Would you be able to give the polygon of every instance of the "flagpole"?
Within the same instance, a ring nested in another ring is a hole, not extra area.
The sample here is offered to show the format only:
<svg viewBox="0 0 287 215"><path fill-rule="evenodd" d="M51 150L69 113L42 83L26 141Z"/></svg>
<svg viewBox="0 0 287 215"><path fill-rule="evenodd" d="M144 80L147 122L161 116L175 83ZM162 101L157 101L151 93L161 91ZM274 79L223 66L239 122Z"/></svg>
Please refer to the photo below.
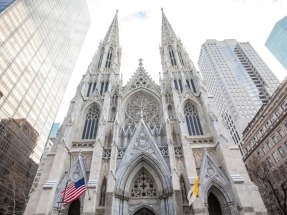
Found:
<svg viewBox="0 0 287 215"><path fill-rule="evenodd" d="M68 176L64 191L64 195L62 197L61 201L59 202L60 204L60 208L58 212L58 215L60 215L62 208L62 203L64 203L65 196L66 192L66 189L68 185L70 172L71 166L71 152L70 150L66 145L65 143L65 148L67 149L69 157L69 169L67 175Z"/></svg>

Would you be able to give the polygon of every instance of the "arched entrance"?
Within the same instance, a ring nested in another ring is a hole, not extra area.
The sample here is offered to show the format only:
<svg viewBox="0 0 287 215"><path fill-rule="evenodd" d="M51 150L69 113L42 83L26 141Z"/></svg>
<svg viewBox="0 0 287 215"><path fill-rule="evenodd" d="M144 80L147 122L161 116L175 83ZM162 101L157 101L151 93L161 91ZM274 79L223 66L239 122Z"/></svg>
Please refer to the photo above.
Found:
<svg viewBox="0 0 287 215"><path fill-rule="evenodd" d="M208 207L209 215L223 215L221 209L220 204L218 200L215 195L212 194L214 193L210 193L208 197Z"/></svg>
<svg viewBox="0 0 287 215"><path fill-rule="evenodd" d="M74 201L73 201L70 206L69 208L68 215L80 215L80 209L81 205L79 199L78 199Z"/></svg>
<svg viewBox="0 0 287 215"><path fill-rule="evenodd" d="M144 207L145 208L142 208L135 212L134 215L155 215L155 213L149 209Z"/></svg>

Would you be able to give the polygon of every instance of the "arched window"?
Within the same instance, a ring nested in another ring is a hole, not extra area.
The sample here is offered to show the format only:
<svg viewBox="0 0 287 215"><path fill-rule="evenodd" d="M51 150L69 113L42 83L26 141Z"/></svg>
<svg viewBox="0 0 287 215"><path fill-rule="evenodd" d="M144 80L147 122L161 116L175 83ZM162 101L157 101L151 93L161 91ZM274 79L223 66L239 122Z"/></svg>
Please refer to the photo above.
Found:
<svg viewBox="0 0 287 215"><path fill-rule="evenodd" d="M187 101L184 107L184 114L186 118L187 128L188 126L189 135L195 136L198 135L203 135L203 133L199 118L198 113L196 108L192 103L191 101Z"/></svg>
<svg viewBox="0 0 287 215"><path fill-rule="evenodd" d="M111 67L112 55L112 48L110 48L108 53L106 61L105 68L110 68Z"/></svg>
<svg viewBox="0 0 287 215"><path fill-rule="evenodd" d="M69 205L68 215L80 215L81 211L81 204L79 199L76 199L76 200L72 202L70 206Z"/></svg>
<svg viewBox="0 0 287 215"><path fill-rule="evenodd" d="M181 50L179 47L177 47L177 51L181 65L184 65L184 62L182 57Z"/></svg>
<svg viewBox="0 0 287 215"><path fill-rule="evenodd" d="M168 113L169 119L173 119L173 111L171 105L168 105L168 109L167 107L168 111Z"/></svg>
<svg viewBox="0 0 287 215"><path fill-rule="evenodd" d="M100 112L99 108L95 105L93 105L88 111L86 118L83 132L82 137L82 139L95 139L96 137L98 126L98 124L100 116Z"/></svg>
<svg viewBox="0 0 287 215"><path fill-rule="evenodd" d="M175 57L174 52L171 46L169 46L169 53L171 61L171 63L173 66L176 65L176 61Z"/></svg>
<svg viewBox="0 0 287 215"><path fill-rule="evenodd" d="M98 68L102 67L101 66L104 53L104 50L102 50L100 56L98 64Z"/></svg>
<svg viewBox="0 0 287 215"><path fill-rule="evenodd" d="M193 81L193 79L189 79L189 81L187 78L186 82L188 87L192 90L193 90L194 93L196 93L196 90L195 85Z"/></svg>
<svg viewBox="0 0 287 215"><path fill-rule="evenodd" d="M101 188L100 201L99 206L105 206L105 202L106 192L107 185L106 180L106 178L104 178L102 184Z"/></svg>
<svg viewBox="0 0 287 215"><path fill-rule="evenodd" d="M96 82L90 82L88 88L87 93L87 97L88 97L93 93L96 88Z"/></svg>

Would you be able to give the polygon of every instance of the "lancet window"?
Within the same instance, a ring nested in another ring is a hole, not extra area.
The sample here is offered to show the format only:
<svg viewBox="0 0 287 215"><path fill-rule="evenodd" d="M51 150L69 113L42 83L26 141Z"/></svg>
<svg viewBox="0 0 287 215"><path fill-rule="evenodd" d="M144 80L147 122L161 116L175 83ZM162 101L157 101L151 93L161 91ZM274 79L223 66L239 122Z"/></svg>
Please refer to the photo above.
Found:
<svg viewBox="0 0 287 215"><path fill-rule="evenodd" d="M189 135L193 136L202 135L203 135L203 132L200 121L197 109L196 108L192 103L191 101L187 101L185 105L184 106L184 114L186 118L187 128L188 126Z"/></svg>
<svg viewBox="0 0 287 215"><path fill-rule="evenodd" d="M174 85L176 89L177 90L181 92L183 91L183 87L181 79L180 78L177 82L176 78L174 81Z"/></svg>
<svg viewBox="0 0 287 215"><path fill-rule="evenodd" d="M104 50L102 50L100 56L98 64L98 68L102 67L101 66L104 53Z"/></svg>
<svg viewBox="0 0 287 215"><path fill-rule="evenodd" d="M192 79L187 79L186 82L188 87L192 90L193 90L194 93L196 93L196 90L195 85Z"/></svg>
<svg viewBox="0 0 287 215"><path fill-rule="evenodd" d="M100 115L100 109L94 104L88 111L88 113L87 113L82 136L82 139L95 139L96 137L98 126Z"/></svg>
<svg viewBox="0 0 287 215"><path fill-rule="evenodd" d="M171 46L169 48L169 52L171 63L174 67L176 64L177 66L176 61L175 57L174 52Z"/></svg>
<svg viewBox="0 0 287 215"><path fill-rule="evenodd" d="M148 95L144 93L139 93L134 96L131 99L128 103L126 109L126 117L125 117L127 126L128 125L133 125L137 124L140 120L142 114L143 119L149 126L153 125L157 126L160 122L159 111L159 107L158 103L153 97Z"/></svg>
<svg viewBox="0 0 287 215"><path fill-rule="evenodd" d="M100 95L103 95L108 89L109 82L101 82Z"/></svg>
<svg viewBox="0 0 287 215"><path fill-rule="evenodd" d="M137 198L152 197L156 197L157 195L157 190L155 185L152 179L146 174L144 170L142 170L142 171L135 180L132 185L133 186L131 192L131 197Z"/></svg>
<svg viewBox="0 0 287 215"><path fill-rule="evenodd" d="M88 88L87 93L87 97L88 97L93 93L96 88L96 82L92 83L94 82L90 82Z"/></svg>
<svg viewBox="0 0 287 215"><path fill-rule="evenodd" d="M106 61L105 68L110 68L111 67L112 59L112 48L110 48L108 53Z"/></svg>
<svg viewBox="0 0 287 215"><path fill-rule="evenodd" d="M184 63L181 52L180 48L178 46L178 50L177 50L179 58L181 65L184 65Z"/></svg>
<svg viewBox="0 0 287 215"><path fill-rule="evenodd" d="M101 188L100 201L99 206L105 206L105 201L106 191L107 187L106 178L104 178L102 184Z"/></svg>

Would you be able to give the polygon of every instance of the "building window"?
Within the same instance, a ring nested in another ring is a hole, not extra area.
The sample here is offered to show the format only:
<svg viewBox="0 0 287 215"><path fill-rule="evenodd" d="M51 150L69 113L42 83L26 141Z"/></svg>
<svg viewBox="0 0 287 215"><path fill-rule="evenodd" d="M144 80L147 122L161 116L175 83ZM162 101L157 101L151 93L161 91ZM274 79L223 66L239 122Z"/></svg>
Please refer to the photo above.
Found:
<svg viewBox="0 0 287 215"><path fill-rule="evenodd" d="M195 136L198 135L203 135L203 133L201 125L198 114L196 107L193 105L191 101L187 101L184 107L184 113L186 118L187 128L188 126L189 135Z"/></svg>
<svg viewBox="0 0 287 215"><path fill-rule="evenodd" d="M273 152L272 155L274 159L276 162L276 163L279 162L280 158L279 160L279 157L278 157L276 152Z"/></svg>
<svg viewBox="0 0 287 215"><path fill-rule="evenodd" d="M270 157L267 158L267 162L270 168L271 166L272 168L273 163Z"/></svg>
<svg viewBox="0 0 287 215"><path fill-rule="evenodd" d="M177 91L178 89L178 87L177 80L174 80L174 85L176 89Z"/></svg>
<svg viewBox="0 0 287 215"><path fill-rule="evenodd" d="M138 176L133 183L133 186L131 192L131 197L137 198L141 198L156 197L157 195L157 190L155 185L152 179L146 174L144 170L138 175Z"/></svg>
<svg viewBox="0 0 287 215"><path fill-rule="evenodd" d="M102 82L101 85L100 91L100 95L102 95L106 92L108 88L109 82Z"/></svg>
<svg viewBox="0 0 287 215"><path fill-rule="evenodd" d="M176 64L177 66L176 61L175 57L174 52L171 46L169 48L169 52L171 63L174 67Z"/></svg>
<svg viewBox="0 0 287 215"><path fill-rule="evenodd" d="M272 145L268 140L267 143L266 143L269 149L273 148L272 147Z"/></svg>
<svg viewBox="0 0 287 215"><path fill-rule="evenodd" d="M105 68L110 68L111 67L112 57L112 48L110 48L108 53L106 61Z"/></svg>
<svg viewBox="0 0 287 215"><path fill-rule="evenodd" d="M104 52L102 49L100 56L98 64L98 68L102 67L101 66L104 53Z"/></svg>
<svg viewBox="0 0 287 215"><path fill-rule="evenodd" d="M181 53L179 46L178 48L178 52L177 50L179 58L181 65L184 65L184 63Z"/></svg>
<svg viewBox="0 0 287 215"><path fill-rule="evenodd" d="M96 83L94 83L90 82L88 87L87 96L88 97L93 93L96 87Z"/></svg>
<svg viewBox="0 0 287 215"><path fill-rule="evenodd" d="M86 118L83 132L82 137L82 139L95 139L96 137L98 126L98 124L100 116L100 112L99 108L95 105L93 105L88 111Z"/></svg>
<svg viewBox="0 0 287 215"><path fill-rule="evenodd" d="M196 89L194 83L192 79L188 80L186 80L187 86L191 89L192 89L194 93L196 93Z"/></svg>
<svg viewBox="0 0 287 215"><path fill-rule="evenodd" d="M104 178L102 183L101 188L100 201L99 206L105 206L105 200L107 187L106 178Z"/></svg>
<svg viewBox="0 0 287 215"><path fill-rule="evenodd" d="M285 157L286 155L286 154L283 148L281 147L279 147L278 150L282 157Z"/></svg>
<svg viewBox="0 0 287 215"><path fill-rule="evenodd" d="M273 140L275 144L278 143L278 139L277 136L273 135L275 136L272 136L272 140Z"/></svg>
<svg viewBox="0 0 287 215"><path fill-rule="evenodd" d="M284 137L284 133L281 128L280 130L279 128L278 132L281 137Z"/></svg>
<svg viewBox="0 0 287 215"><path fill-rule="evenodd" d="M268 150L267 151L265 146L263 146L262 149L263 153L266 154Z"/></svg>

